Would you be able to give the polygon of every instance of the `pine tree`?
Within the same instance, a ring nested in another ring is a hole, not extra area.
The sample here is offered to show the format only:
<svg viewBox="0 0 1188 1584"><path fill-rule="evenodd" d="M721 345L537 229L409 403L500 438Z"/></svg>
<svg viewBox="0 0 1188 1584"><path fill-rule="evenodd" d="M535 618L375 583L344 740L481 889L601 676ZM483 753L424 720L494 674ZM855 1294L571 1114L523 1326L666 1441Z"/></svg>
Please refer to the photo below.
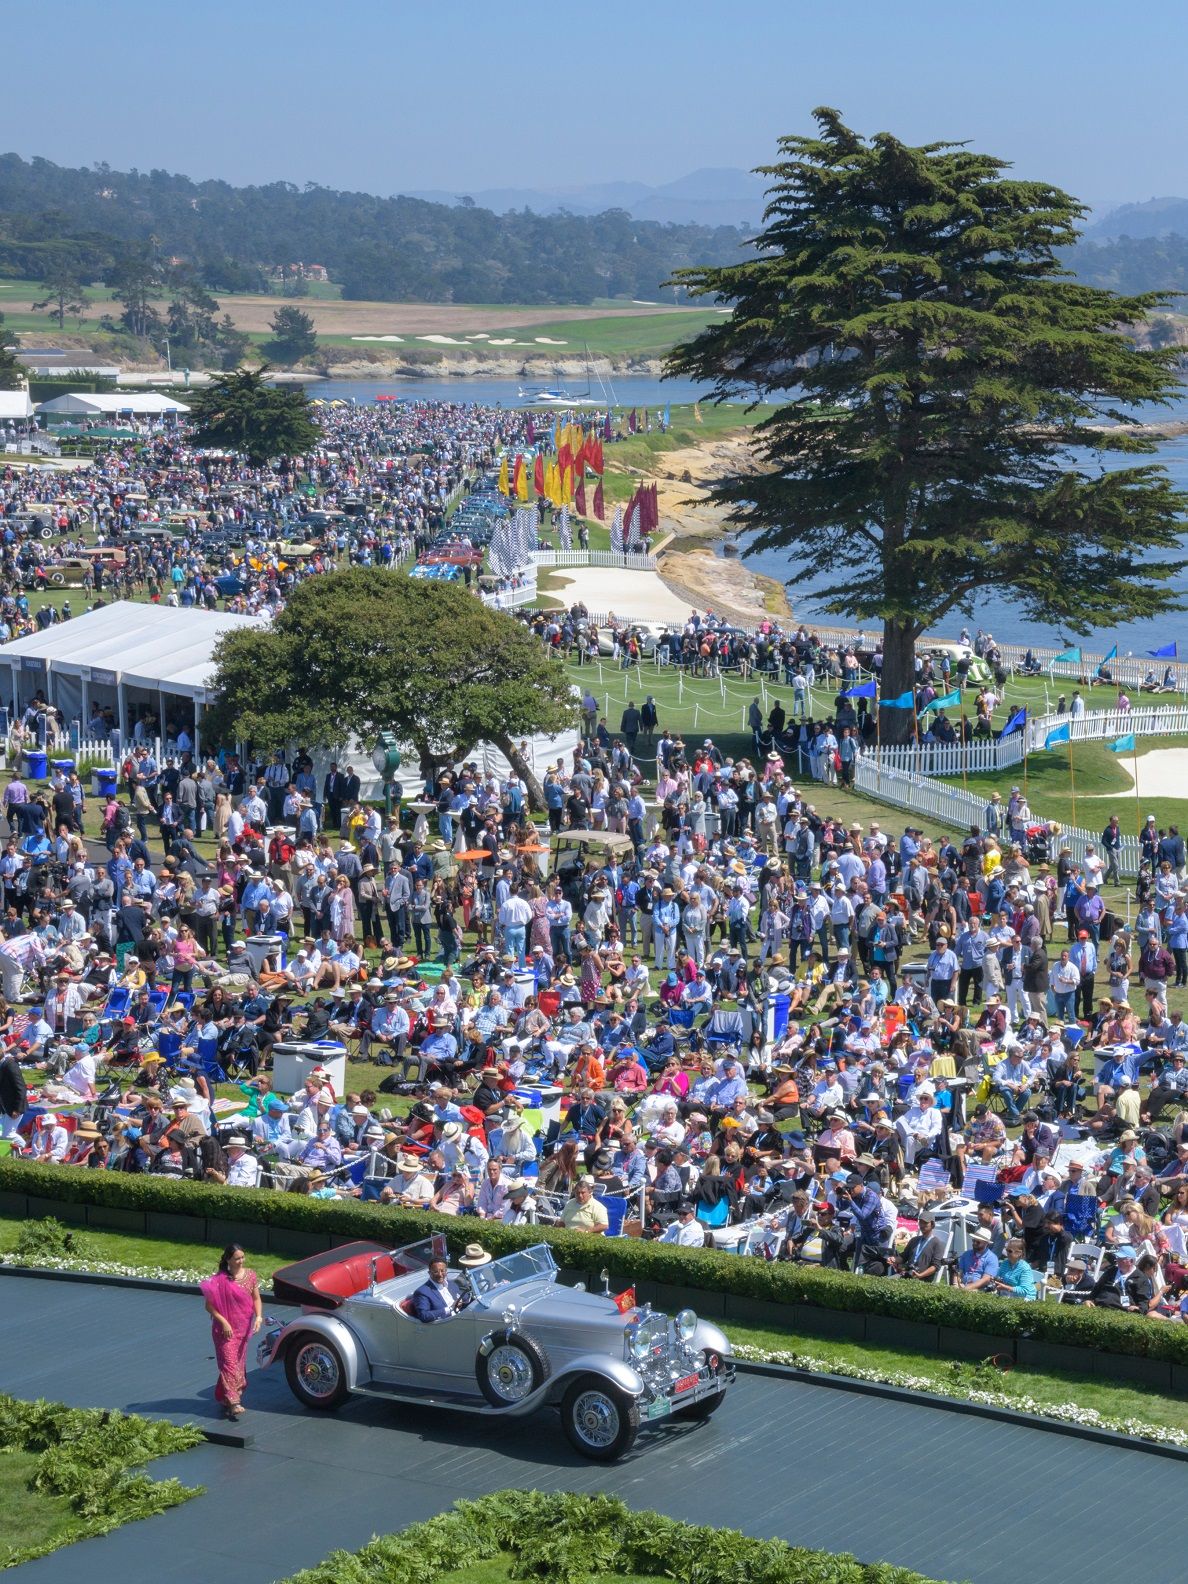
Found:
<svg viewBox="0 0 1188 1584"><path fill-rule="evenodd" d="M1160 466L1138 463L1108 472L1071 456L1070 448L1151 452L1155 442L1104 428L1135 404L1169 400L1174 350L1139 350L1120 332L1167 303L1165 293L1124 297L1080 284L1063 272L1056 253L1074 242L1083 207L1056 187L1009 178L1005 162L950 143L910 147L885 133L866 140L844 125L836 111L819 109L816 136L782 139L756 257L740 265L682 271L676 278L694 294L733 304L733 312L672 353L668 372L713 383L717 398L755 395L778 404L753 438L760 471L725 479L713 493L741 526L757 530L755 549L787 551L790 581L826 572L825 609L844 617L883 621L883 695L894 698L914 685L914 642L951 610L969 611L990 588L1014 599L1031 619L1080 632L1179 608L1169 581L1184 563L1175 558L1185 503ZM882 737L894 741L912 732L911 710L883 712Z"/></svg>

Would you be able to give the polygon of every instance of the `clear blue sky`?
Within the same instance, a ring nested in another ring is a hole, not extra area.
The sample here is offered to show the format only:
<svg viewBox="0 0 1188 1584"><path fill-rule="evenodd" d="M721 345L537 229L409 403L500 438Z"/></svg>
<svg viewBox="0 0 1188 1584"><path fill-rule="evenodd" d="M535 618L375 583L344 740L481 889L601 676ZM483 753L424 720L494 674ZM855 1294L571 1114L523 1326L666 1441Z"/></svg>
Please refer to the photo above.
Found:
<svg viewBox="0 0 1188 1584"><path fill-rule="evenodd" d="M241 183L286 178L386 194L414 188L559 185L625 179L664 183L702 166L752 166L770 158L779 134L805 129L813 105L834 104L862 131L888 129L910 140L958 138L1013 160L1021 174L1054 180L1092 203L1188 193L1188 99L1182 79L1188 51L1188 6L1160 0L1129 9L1101 0L944 0L753 0L642 4L623 0L415 3L402 0L52 0L51 5L6 8L3 148L68 164L166 169Z"/></svg>

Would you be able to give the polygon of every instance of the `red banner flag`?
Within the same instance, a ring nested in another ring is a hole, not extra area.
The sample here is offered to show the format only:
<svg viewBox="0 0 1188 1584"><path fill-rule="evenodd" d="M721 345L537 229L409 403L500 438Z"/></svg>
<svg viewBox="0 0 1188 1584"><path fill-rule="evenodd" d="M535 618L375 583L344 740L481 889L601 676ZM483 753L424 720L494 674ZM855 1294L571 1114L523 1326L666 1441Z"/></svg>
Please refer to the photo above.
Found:
<svg viewBox="0 0 1188 1584"><path fill-rule="evenodd" d="M631 434L635 434L637 430L637 416L636 409L633 408L630 412L628 418L628 429Z"/></svg>
<svg viewBox="0 0 1188 1584"><path fill-rule="evenodd" d="M593 499L593 517L600 522L605 520L605 512L602 482L600 478L595 487Z"/></svg>
<svg viewBox="0 0 1188 1584"><path fill-rule="evenodd" d="M545 479L543 455L539 451L535 457L533 482L535 491L538 496L543 496L545 492Z"/></svg>
<svg viewBox="0 0 1188 1584"><path fill-rule="evenodd" d="M578 481L575 493L575 508L578 515L585 517L587 513L585 485L584 478Z"/></svg>

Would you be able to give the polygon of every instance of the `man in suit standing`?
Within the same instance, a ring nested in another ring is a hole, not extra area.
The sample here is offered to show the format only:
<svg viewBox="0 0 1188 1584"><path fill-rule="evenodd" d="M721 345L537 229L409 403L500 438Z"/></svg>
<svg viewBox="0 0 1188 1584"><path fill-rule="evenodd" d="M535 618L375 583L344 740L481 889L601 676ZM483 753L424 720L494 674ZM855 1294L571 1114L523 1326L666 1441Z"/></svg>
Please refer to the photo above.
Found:
<svg viewBox="0 0 1188 1584"><path fill-rule="evenodd" d="M322 796L327 812L326 828L337 831L340 827L343 788L342 783L343 778L339 774L337 762L332 762L324 779Z"/></svg>

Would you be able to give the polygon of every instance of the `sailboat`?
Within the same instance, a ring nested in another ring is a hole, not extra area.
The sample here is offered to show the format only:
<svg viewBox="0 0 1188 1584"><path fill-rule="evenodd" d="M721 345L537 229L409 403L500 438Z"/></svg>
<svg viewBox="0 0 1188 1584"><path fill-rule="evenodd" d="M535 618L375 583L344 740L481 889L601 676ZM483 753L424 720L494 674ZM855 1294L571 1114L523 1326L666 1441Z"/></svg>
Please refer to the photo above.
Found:
<svg viewBox="0 0 1188 1584"><path fill-rule="evenodd" d="M601 408L606 404L603 398L593 398L591 394L591 370L589 348L585 343L583 347L586 372L586 387L584 393L572 394L562 386L550 386L534 391L519 388L519 398L526 406L550 406L568 408Z"/></svg>

